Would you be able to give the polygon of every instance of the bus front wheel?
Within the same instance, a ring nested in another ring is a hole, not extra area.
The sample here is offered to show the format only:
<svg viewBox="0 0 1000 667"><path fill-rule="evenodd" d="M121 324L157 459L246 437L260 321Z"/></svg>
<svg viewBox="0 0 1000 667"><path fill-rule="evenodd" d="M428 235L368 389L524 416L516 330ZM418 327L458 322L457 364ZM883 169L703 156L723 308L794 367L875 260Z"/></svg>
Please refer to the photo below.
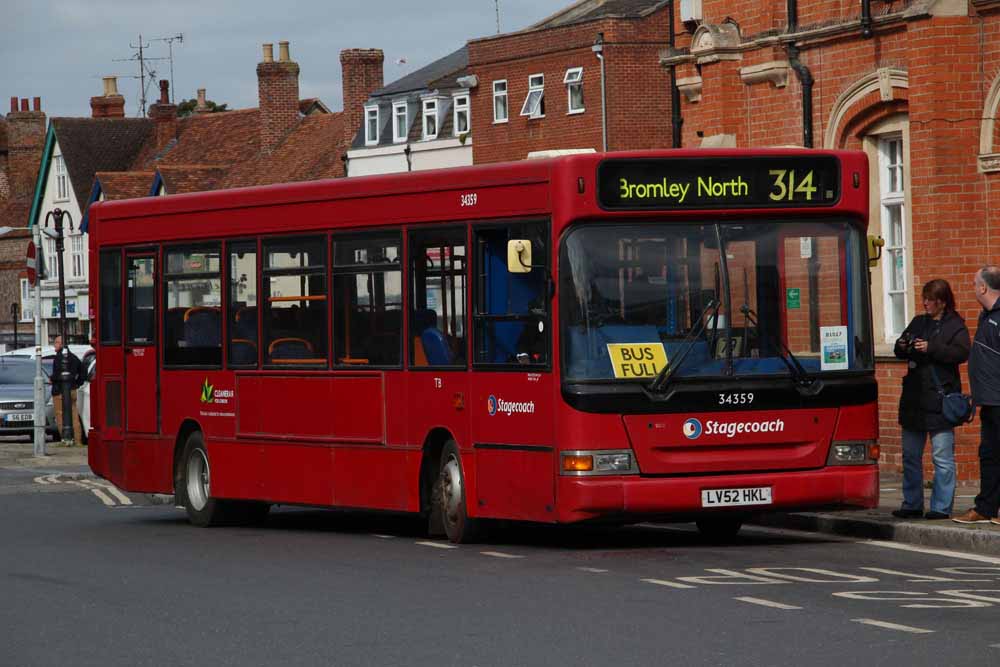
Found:
<svg viewBox="0 0 1000 667"><path fill-rule="evenodd" d="M443 447L439 477L436 486L436 498L445 532L449 540L454 543L474 543L480 536L482 529L482 521L468 517L466 507L467 500L465 483L458 446L455 441L449 440Z"/></svg>
<svg viewBox="0 0 1000 667"><path fill-rule="evenodd" d="M270 508L270 504L257 502L224 500L213 498L211 494L211 468L202 433L197 430L188 436L181 459L181 491L185 508L190 522L195 526L205 527L218 525L251 523L263 520Z"/></svg>

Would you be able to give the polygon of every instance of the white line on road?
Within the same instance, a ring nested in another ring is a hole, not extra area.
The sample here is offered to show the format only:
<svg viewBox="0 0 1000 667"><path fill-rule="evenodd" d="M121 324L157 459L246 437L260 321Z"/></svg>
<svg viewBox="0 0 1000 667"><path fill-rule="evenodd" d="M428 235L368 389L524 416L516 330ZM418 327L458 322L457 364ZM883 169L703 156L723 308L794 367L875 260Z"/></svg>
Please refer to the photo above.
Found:
<svg viewBox="0 0 1000 667"><path fill-rule="evenodd" d="M734 599L752 604L785 610L801 610L802 607L781 603L754 597L736 597Z"/></svg>
<svg viewBox="0 0 1000 667"><path fill-rule="evenodd" d="M510 554L501 552L491 551L482 551L481 554L491 557L505 559L521 559L525 557L522 555Z"/></svg>
<svg viewBox="0 0 1000 667"><path fill-rule="evenodd" d="M90 487L82 482L74 480L70 480L68 483L78 486L93 493L104 505L111 507L115 507L115 501L109 496L99 489Z"/></svg>
<svg viewBox="0 0 1000 667"><path fill-rule="evenodd" d="M34 478L33 482L43 485L48 485L52 483L48 479L49 476L45 475Z"/></svg>
<svg viewBox="0 0 1000 667"><path fill-rule="evenodd" d="M862 619L850 619L854 622L869 625L886 629L895 630L915 634L928 634L933 633L936 631L926 629L918 628L882 621L871 619Z"/></svg>
<svg viewBox="0 0 1000 667"><path fill-rule="evenodd" d="M116 487L108 483L103 483L90 480L80 480L85 484L93 488L97 488L105 490L115 497L121 505L125 506L133 504L131 500Z"/></svg>
<svg viewBox="0 0 1000 667"><path fill-rule="evenodd" d="M690 589L695 587L690 585L666 580L654 579L641 579L640 581L661 586L680 589Z"/></svg>
<svg viewBox="0 0 1000 667"><path fill-rule="evenodd" d="M606 569L595 568L589 567L578 567L577 569L581 571L593 573L606 573L610 571Z"/></svg>
<svg viewBox="0 0 1000 667"><path fill-rule="evenodd" d="M859 569L870 571L904 577L910 577L906 580L911 583L930 582L951 582L955 581L970 582L985 582L994 581L991 579L965 579L957 580L953 578L924 575L922 575L884 568L870 567L862 567Z"/></svg>
<svg viewBox="0 0 1000 667"><path fill-rule="evenodd" d="M458 546L437 542L423 541L419 541L415 543L418 545L441 549L456 549Z"/></svg>
<svg viewBox="0 0 1000 667"><path fill-rule="evenodd" d="M896 542L892 542L879 540L861 540L857 543L873 546L927 554L981 562L1000 565L1000 558L988 556L920 546Z"/></svg>
<svg viewBox="0 0 1000 667"><path fill-rule="evenodd" d="M377 534L373 534L374 537L381 539L393 539L396 537L392 535Z"/></svg>

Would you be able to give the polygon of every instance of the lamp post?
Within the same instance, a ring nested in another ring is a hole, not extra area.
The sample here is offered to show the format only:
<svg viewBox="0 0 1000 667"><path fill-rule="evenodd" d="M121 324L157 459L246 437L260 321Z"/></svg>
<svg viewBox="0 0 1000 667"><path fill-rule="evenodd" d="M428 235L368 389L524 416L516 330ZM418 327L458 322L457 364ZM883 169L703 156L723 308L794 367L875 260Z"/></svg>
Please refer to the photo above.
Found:
<svg viewBox="0 0 1000 667"><path fill-rule="evenodd" d="M18 331L17 331L19 311L19 305L16 301L11 303L10 310L12 320L13 336L13 348L14 350L18 349L18 344L17 337Z"/></svg>
<svg viewBox="0 0 1000 667"><path fill-rule="evenodd" d="M46 225L50 217L54 220L54 232L46 229L45 233L55 240L58 268L58 285L60 309L60 333L64 344L60 352L62 360L60 377L58 379L60 384L62 405L62 418L61 432L63 441L74 441L74 434L72 420L72 380L69 368L69 352L67 332L64 272L64 236L63 217L69 218L69 229L73 231L73 222L69 212L56 208L49 212L46 216Z"/></svg>

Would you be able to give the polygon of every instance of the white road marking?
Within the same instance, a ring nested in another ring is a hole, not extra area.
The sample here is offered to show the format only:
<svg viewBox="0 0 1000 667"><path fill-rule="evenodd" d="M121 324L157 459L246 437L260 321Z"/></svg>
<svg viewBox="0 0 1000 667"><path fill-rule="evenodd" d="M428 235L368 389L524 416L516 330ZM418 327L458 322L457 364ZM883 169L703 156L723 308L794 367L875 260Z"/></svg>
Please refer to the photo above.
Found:
<svg viewBox="0 0 1000 667"><path fill-rule="evenodd" d="M894 488L884 488L880 490L883 493L890 492L894 492L898 490Z"/></svg>
<svg viewBox="0 0 1000 667"><path fill-rule="evenodd" d="M736 597L734 599L752 604L785 610L801 610L802 607L781 603L754 597Z"/></svg>
<svg viewBox="0 0 1000 667"><path fill-rule="evenodd" d="M666 580L654 579L641 579L640 581L661 586L682 589L691 589L696 587L690 585Z"/></svg>
<svg viewBox="0 0 1000 667"><path fill-rule="evenodd" d="M33 482L43 485L48 485L52 483L48 478L51 476L44 475L34 478Z"/></svg>
<svg viewBox="0 0 1000 667"><path fill-rule="evenodd" d="M104 504L110 507L114 507L116 504L114 500L100 489L91 487L79 481L73 480L69 480L68 483L78 486L93 493Z"/></svg>
<svg viewBox="0 0 1000 667"><path fill-rule="evenodd" d="M441 549L456 549L458 546L437 542L423 541L419 541L415 543L418 545Z"/></svg>
<svg viewBox="0 0 1000 667"><path fill-rule="evenodd" d="M133 504L131 500L116 487L109 483L103 483L92 480L80 480L85 484L89 486L105 490L115 497L121 505L125 506Z"/></svg>
<svg viewBox="0 0 1000 667"><path fill-rule="evenodd" d="M482 551L481 554L491 557L505 559L520 559L525 557L522 555L510 554L501 552L491 551Z"/></svg>
<svg viewBox="0 0 1000 667"><path fill-rule="evenodd" d="M393 539L396 537L392 535L377 534L373 534L374 537L381 539Z"/></svg>
<svg viewBox="0 0 1000 667"><path fill-rule="evenodd" d="M902 543L877 540L861 540L856 543L874 546L928 554L1000 565L1000 558L976 554L958 552L949 550L925 547Z"/></svg>
<svg viewBox="0 0 1000 667"><path fill-rule="evenodd" d="M936 632L931 630L902 625L878 620L860 618L862 619L850 619L854 622L869 625L886 629L895 630L915 634L928 634Z"/></svg>
<svg viewBox="0 0 1000 667"><path fill-rule="evenodd" d="M605 569L586 567L578 567L577 569L581 571L593 573L606 573L610 570Z"/></svg>
<svg viewBox="0 0 1000 667"><path fill-rule="evenodd" d="M982 582L993 581L990 579L969 579L959 580L952 578L927 575L923 575L883 568L871 567L861 567L860 569L886 574L900 576L906 578L908 582L916 583L925 582L952 582L956 581L971 582Z"/></svg>

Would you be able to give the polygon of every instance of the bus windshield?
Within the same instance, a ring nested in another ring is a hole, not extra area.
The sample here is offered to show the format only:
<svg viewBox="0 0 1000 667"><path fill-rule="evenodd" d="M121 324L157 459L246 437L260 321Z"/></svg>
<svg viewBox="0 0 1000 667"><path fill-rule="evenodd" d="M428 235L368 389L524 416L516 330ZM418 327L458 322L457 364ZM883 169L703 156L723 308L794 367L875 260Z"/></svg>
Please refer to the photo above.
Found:
<svg viewBox="0 0 1000 667"><path fill-rule="evenodd" d="M564 378L569 381L650 381L669 363L672 378L794 375L787 353L810 376L839 371L870 371L873 367L873 348L869 329L867 269L860 232L847 222L758 222L668 223L579 226L566 236L562 246L560 287Z"/></svg>

